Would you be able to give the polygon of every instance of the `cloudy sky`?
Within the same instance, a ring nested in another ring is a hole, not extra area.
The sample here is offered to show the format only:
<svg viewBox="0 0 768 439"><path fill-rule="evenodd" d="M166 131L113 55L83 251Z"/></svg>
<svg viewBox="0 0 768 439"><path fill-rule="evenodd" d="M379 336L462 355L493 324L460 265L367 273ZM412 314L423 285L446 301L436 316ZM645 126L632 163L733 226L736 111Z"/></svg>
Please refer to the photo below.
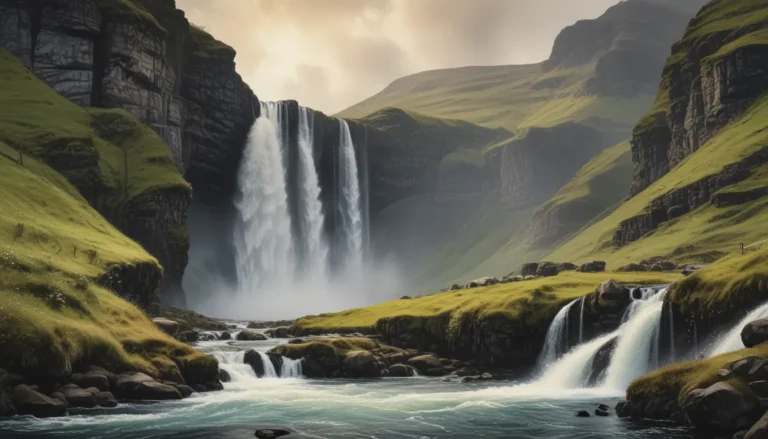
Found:
<svg viewBox="0 0 768 439"><path fill-rule="evenodd" d="M397 78L424 70L471 65L517 64L537 62L548 57L553 41L560 29L580 19L597 17L618 0L216 0L177 0L177 7L185 11L188 19L236 49L238 71L262 100L296 99L304 105L330 113L335 113L376 93Z"/></svg>

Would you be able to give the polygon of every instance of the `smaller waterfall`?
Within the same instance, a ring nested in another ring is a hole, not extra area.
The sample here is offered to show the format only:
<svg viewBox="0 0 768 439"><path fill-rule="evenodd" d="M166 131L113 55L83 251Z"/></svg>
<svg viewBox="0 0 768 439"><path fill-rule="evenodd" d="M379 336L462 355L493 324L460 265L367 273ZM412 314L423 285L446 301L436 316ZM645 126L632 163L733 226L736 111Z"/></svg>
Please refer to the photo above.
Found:
<svg viewBox="0 0 768 439"><path fill-rule="evenodd" d="M313 279L323 275L325 271L325 266L328 250L323 234L324 220L323 209L320 197L321 191L318 181L318 176L315 165L313 151L314 139L313 135L314 125L313 113L305 107L299 107L298 145L300 169L300 190L301 194L299 202L302 207L301 227L302 231L303 260Z"/></svg>
<svg viewBox="0 0 768 439"><path fill-rule="evenodd" d="M709 352L707 356L711 357L722 354L742 349L745 348L741 339L741 332L744 327L745 326L752 321L768 317L768 302L755 309L746 316L733 327L720 337L713 348Z"/></svg>
<svg viewBox="0 0 768 439"><path fill-rule="evenodd" d="M619 332L618 330L609 334L602 336L580 345L564 356L558 361L547 369L543 376L537 381L537 385L541 385L550 388L580 388L586 386L590 375L594 357L601 348L618 336Z"/></svg>
<svg viewBox="0 0 768 439"><path fill-rule="evenodd" d="M553 363L569 349L568 328L569 324L568 319L569 312L573 305L582 299L577 299L560 309L554 318L548 329L542 351L539 357L538 363L541 369Z"/></svg>
<svg viewBox="0 0 768 439"><path fill-rule="evenodd" d="M239 383L251 381L258 379L251 366L245 363L244 360L245 351L220 351L211 353L219 363L219 368L228 372L233 383Z"/></svg>
<svg viewBox="0 0 768 439"><path fill-rule="evenodd" d="M258 352L261 358L264 368L264 374L263 378L280 378L271 360L267 354L262 352Z"/></svg>
<svg viewBox="0 0 768 439"><path fill-rule="evenodd" d="M339 119L340 128L339 147L339 160L342 171L340 175L341 197L339 204L341 211L341 220L345 249L345 262L348 267L359 267L362 261L363 239L363 221L361 209L361 199L356 156L349 126L345 120Z"/></svg>
<svg viewBox="0 0 768 439"><path fill-rule="evenodd" d="M280 377L285 378L296 378L303 377L302 370L302 364L303 360L299 359L295 360L283 357L283 360Z"/></svg>
<svg viewBox="0 0 768 439"><path fill-rule="evenodd" d="M580 309L579 320L579 344L583 343L584 315L584 309L585 303L587 296L583 296L581 299Z"/></svg>

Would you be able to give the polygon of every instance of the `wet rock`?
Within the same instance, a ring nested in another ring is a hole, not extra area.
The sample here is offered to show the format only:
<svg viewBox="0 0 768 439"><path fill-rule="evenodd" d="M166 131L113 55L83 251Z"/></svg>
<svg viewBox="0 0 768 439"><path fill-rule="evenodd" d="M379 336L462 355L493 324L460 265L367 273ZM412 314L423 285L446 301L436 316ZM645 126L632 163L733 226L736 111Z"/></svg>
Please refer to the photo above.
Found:
<svg viewBox="0 0 768 439"><path fill-rule="evenodd" d="M13 405L19 415L32 415L39 418L63 416L67 414L67 406L65 402L48 397L21 383L13 389L12 396Z"/></svg>
<svg viewBox="0 0 768 439"><path fill-rule="evenodd" d="M579 411L576 413L576 417L581 417L585 418L590 417L590 416L589 412L582 410L583 411Z"/></svg>
<svg viewBox="0 0 768 439"><path fill-rule="evenodd" d="M111 392L99 392L94 395L95 402L99 407L112 408L117 406L118 402L114 396Z"/></svg>
<svg viewBox="0 0 768 439"><path fill-rule="evenodd" d="M768 341L768 318L754 320L743 327L741 334L742 341L747 348L759 345Z"/></svg>
<svg viewBox="0 0 768 439"><path fill-rule="evenodd" d="M220 337L220 340L232 340L232 335L230 332L226 331L222 333Z"/></svg>
<svg viewBox="0 0 768 439"><path fill-rule="evenodd" d="M265 367L262 356L258 352L254 350L247 350L244 355L244 363L249 364L253 370L256 375L260 378L265 375Z"/></svg>
<svg viewBox="0 0 768 439"><path fill-rule="evenodd" d="M236 339L239 341L262 341L267 340L267 336L261 333L251 329L245 329L237 334Z"/></svg>
<svg viewBox="0 0 768 439"><path fill-rule="evenodd" d="M477 377L475 376L464 376L461 381L463 383L468 383L473 382L477 380Z"/></svg>
<svg viewBox="0 0 768 439"><path fill-rule="evenodd" d="M288 344L301 344L305 342L306 341L300 338L296 338L294 339L289 340Z"/></svg>
<svg viewBox="0 0 768 439"><path fill-rule="evenodd" d="M483 373L479 378L481 380L486 381L490 381L494 380L493 374L485 372L487 373Z"/></svg>
<svg viewBox="0 0 768 439"><path fill-rule="evenodd" d="M683 399L682 410L693 426L700 428L714 428L723 431L736 431L747 427L758 418L759 400L751 393L742 393L726 382L718 382L704 389L696 389L689 392Z"/></svg>
<svg viewBox="0 0 768 439"><path fill-rule="evenodd" d="M180 327L179 323L173 320L161 317L157 317L152 319L153 324L172 337L176 337L180 331Z"/></svg>
<svg viewBox="0 0 768 439"><path fill-rule="evenodd" d="M0 418L5 417L15 416L17 413L15 408L13 404L12 398L10 394L5 392L0 392Z"/></svg>
<svg viewBox="0 0 768 439"><path fill-rule="evenodd" d="M259 439L271 439L283 437L291 435L292 431L284 428L267 428L265 429L256 430L255 437Z"/></svg>
<svg viewBox="0 0 768 439"><path fill-rule="evenodd" d="M605 417L609 416L609 413L605 410L603 410L599 408L596 408L594 412L596 416Z"/></svg>
<svg viewBox="0 0 768 439"><path fill-rule="evenodd" d="M175 387L157 382L152 378L145 374L141 373L130 373L128 374L123 374L118 377L115 390L118 397L126 399L151 400L173 400L182 399L182 395Z"/></svg>
<svg viewBox="0 0 768 439"><path fill-rule="evenodd" d="M54 392L50 394L51 399L52 398L57 399L63 402L69 407L69 404L64 393L60 392Z"/></svg>
<svg viewBox="0 0 768 439"><path fill-rule="evenodd" d="M558 265L552 262L543 262L539 264L535 274L540 277L547 277L556 276L559 272Z"/></svg>
<svg viewBox="0 0 768 439"><path fill-rule="evenodd" d="M218 338L215 334L206 332L201 332L203 333L199 333L199 341L214 341L218 340Z"/></svg>
<svg viewBox="0 0 768 439"><path fill-rule="evenodd" d="M69 388L62 391L66 401L70 407L81 408L92 408L97 405L93 394L86 390L78 388Z"/></svg>
<svg viewBox="0 0 768 439"><path fill-rule="evenodd" d="M594 260L590 261L584 263L580 266L579 271L588 273L601 272L605 271L606 263L605 261Z"/></svg>
<svg viewBox="0 0 768 439"><path fill-rule="evenodd" d="M175 384L174 387L179 391L183 398L186 398L190 396L193 392L193 390L190 386L182 384Z"/></svg>
<svg viewBox="0 0 768 439"><path fill-rule="evenodd" d="M616 414L619 418L623 418L628 417L631 410L631 406L629 405L629 401L621 401L616 404L615 409Z"/></svg>
<svg viewBox="0 0 768 439"><path fill-rule="evenodd" d="M416 374L415 369L411 366L404 364L394 364L389 367L389 377L411 377Z"/></svg>
<svg viewBox="0 0 768 439"><path fill-rule="evenodd" d="M597 405L597 408L604 411L608 411L609 410L609 406L601 403Z"/></svg>
<svg viewBox="0 0 768 439"><path fill-rule="evenodd" d="M178 336L178 340L186 343L190 343L197 342L199 339L199 333L195 331L191 330L189 331L181 332Z"/></svg>
<svg viewBox="0 0 768 439"><path fill-rule="evenodd" d="M442 368L442 365L437 357L433 355L418 355L420 356L413 357L407 360L407 364L415 368L421 372L424 373L431 369Z"/></svg>
<svg viewBox="0 0 768 439"><path fill-rule="evenodd" d="M365 377L380 377L385 367L384 363L371 352L362 350L354 350L346 353L342 366L343 374L348 377L358 378Z"/></svg>
<svg viewBox="0 0 768 439"><path fill-rule="evenodd" d="M599 308L606 311L617 311L623 308L630 300L630 290L614 280L605 280L595 289L596 302Z"/></svg>
<svg viewBox="0 0 768 439"><path fill-rule="evenodd" d="M438 377L446 375L448 373L444 367L434 367L436 368L431 368L424 371L424 374L428 376L434 377Z"/></svg>
<svg viewBox="0 0 768 439"><path fill-rule="evenodd" d="M537 270L538 270L539 264L535 262L529 262L531 263L526 263L522 265L520 272L520 275L524 277L536 274Z"/></svg>
<svg viewBox="0 0 768 439"><path fill-rule="evenodd" d="M229 373L225 370L223 369L219 369L218 374L219 381L223 383L227 383L231 381L231 377Z"/></svg>
<svg viewBox="0 0 768 439"><path fill-rule="evenodd" d="M439 362L444 366L448 366L453 364L453 361L449 359L445 358L439 358Z"/></svg>
<svg viewBox="0 0 768 439"><path fill-rule="evenodd" d="M72 374L72 381L82 388L94 387L102 391L106 391L110 390L110 383L109 379L105 374L96 371L92 372L88 372L84 374Z"/></svg>

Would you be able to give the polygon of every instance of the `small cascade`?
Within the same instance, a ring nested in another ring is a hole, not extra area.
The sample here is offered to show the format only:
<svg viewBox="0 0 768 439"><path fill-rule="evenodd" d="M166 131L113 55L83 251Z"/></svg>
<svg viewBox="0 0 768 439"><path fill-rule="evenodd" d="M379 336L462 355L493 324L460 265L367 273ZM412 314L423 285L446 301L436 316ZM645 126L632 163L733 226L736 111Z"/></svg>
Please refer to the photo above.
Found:
<svg viewBox="0 0 768 439"><path fill-rule="evenodd" d="M277 372L271 360L267 354L262 352L257 352L261 358L264 368L264 374L263 378L278 378L280 377Z"/></svg>
<svg viewBox="0 0 768 439"><path fill-rule="evenodd" d="M540 368L546 367L552 364L568 350L569 346L569 339L568 335L569 323L568 318L570 309L582 299L577 299L560 309L554 318L548 329L542 351L539 357L538 363Z"/></svg>
<svg viewBox="0 0 768 439"><path fill-rule="evenodd" d="M581 388L587 385L593 362L595 356L602 347L609 343L619 335L618 330L608 334L597 338L582 344L578 346L555 363L547 368L545 372L537 382L538 385L554 388Z"/></svg>
<svg viewBox="0 0 768 439"><path fill-rule="evenodd" d="M339 145L340 182L341 194L339 201L341 227L345 250L345 264L349 267L359 267L362 261L363 239L363 221L361 209L361 199L356 156L348 123L344 119L339 119L340 126Z"/></svg>
<svg viewBox="0 0 768 439"><path fill-rule="evenodd" d="M211 353L219 363L219 368L229 373L232 383L239 383L251 381L258 379L251 366L245 363L244 360L245 351L220 351Z"/></svg>
<svg viewBox="0 0 768 439"><path fill-rule="evenodd" d="M284 357L283 359L280 376L282 378L298 378L303 377L302 366L303 360L300 359L294 360Z"/></svg>
<svg viewBox="0 0 768 439"><path fill-rule="evenodd" d="M583 343L584 315L584 309L587 296L583 296L581 299L579 318L579 344Z"/></svg>
<svg viewBox="0 0 768 439"><path fill-rule="evenodd" d="M722 335L711 350L706 355L710 357L738 350L745 348L741 339L741 332L744 327L752 321L768 317L768 303L765 303L752 311L729 330Z"/></svg>

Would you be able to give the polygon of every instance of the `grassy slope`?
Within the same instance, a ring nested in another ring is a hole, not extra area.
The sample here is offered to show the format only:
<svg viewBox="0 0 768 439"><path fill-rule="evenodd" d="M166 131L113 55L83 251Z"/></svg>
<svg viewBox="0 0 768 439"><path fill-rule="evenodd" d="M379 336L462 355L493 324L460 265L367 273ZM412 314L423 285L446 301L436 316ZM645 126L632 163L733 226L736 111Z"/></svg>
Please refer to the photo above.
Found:
<svg viewBox="0 0 768 439"><path fill-rule="evenodd" d="M699 150L645 190L620 206L616 211L596 224L588 228L548 256L549 259L577 260L594 257L607 259L613 267L652 256L673 254L678 256L693 255L709 251L733 251L740 242L749 243L768 237L764 229L759 226L768 216L768 210L763 209L768 201L760 200L744 205L725 209L718 209L709 204L686 216L663 225L651 235L613 252L611 246L611 239L614 231L621 221L641 213L652 200L670 191L719 172L728 164L736 162L762 148L768 141L768 132L764 129L768 111L768 97L764 96L746 112L726 127ZM757 172L740 186L765 185L765 172Z"/></svg>
<svg viewBox="0 0 768 439"><path fill-rule="evenodd" d="M766 270L768 263L768 247L764 246L760 250L749 252L745 255L734 254L700 270L695 274L675 284L671 292L671 300L678 302L685 311L694 310L703 314L710 315L729 311L735 308L744 308L743 304L764 301L768 294L768 274ZM681 398L691 389L706 387L722 379L717 376L718 370L739 359L753 356L768 357L768 345L761 345L756 347L725 354L708 359L676 363L639 378L629 386L628 395L633 399L646 399L653 396L662 395ZM730 383L742 386L748 384L733 376Z"/></svg>
<svg viewBox="0 0 768 439"><path fill-rule="evenodd" d="M0 49L0 140L0 198L3 202L0 218L0 334L1 367L18 370L22 357L32 354L39 364L50 368L65 369L79 362L93 361L116 369L139 369L157 375L175 367L170 358L197 357L190 348L171 339L155 328L141 311L93 282L110 264L157 266L157 261L137 244L123 235L87 203L68 179L87 188L98 186L106 188L116 209L125 199L122 194L127 190L128 199L162 187L189 191L189 187L174 168L166 147L154 133L122 110L83 109L61 97L41 82L5 50ZM66 178L43 162L66 168ZM124 173L123 150L128 154L128 179ZM23 234L17 236L17 224L23 224ZM23 166L18 164L22 150Z"/></svg>
<svg viewBox="0 0 768 439"><path fill-rule="evenodd" d="M559 306L565 302L588 293L607 277L605 273L588 273L564 272L557 276L528 281L497 285L466 290L451 291L407 300L396 300L364 308L347 310L341 312L301 318L295 323L295 327L300 331L321 333L327 331L363 331L370 332L377 321L382 318L397 316L434 317L449 315L452 320L461 320L464 315L471 315L479 319L492 315L504 314L511 320L519 319L524 314L530 318L529 312L542 313L541 318L551 319ZM671 282L681 276L676 273L613 273L612 277L618 281L630 283L658 284Z"/></svg>

